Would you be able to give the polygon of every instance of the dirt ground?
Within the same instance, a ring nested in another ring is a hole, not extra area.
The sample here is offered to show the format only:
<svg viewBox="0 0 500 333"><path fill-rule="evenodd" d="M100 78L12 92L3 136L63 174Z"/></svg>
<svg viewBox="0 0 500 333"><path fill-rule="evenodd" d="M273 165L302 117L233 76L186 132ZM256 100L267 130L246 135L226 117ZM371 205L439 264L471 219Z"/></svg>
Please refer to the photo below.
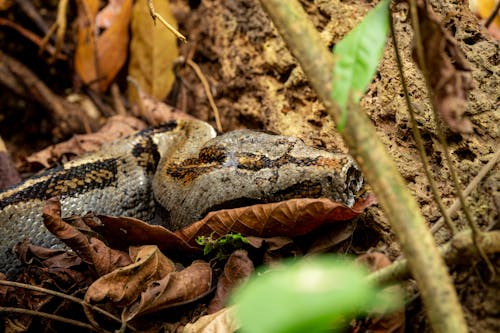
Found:
<svg viewBox="0 0 500 333"><path fill-rule="evenodd" d="M306 143L332 150L347 151L340 135L333 130L335 126L307 82L306 77L256 0L215 0L189 1L175 0L171 3L181 31L189 37L189 43L180 47L180 55L194 54L193 59L201 68L208 80L221 115L224 132L239 128L261 129L302 138ZM500 116L498 109L500 102L500 47L469 10L466 2L453 0L431 2L470 63L475 87L468 96L469 102L466 113L473 125L473 133L464 135L447 131L446 136L462 184L464 188L492 157L498 145ZM412 134L391 42L389 42L375 78L361 102L419 204L426 220L432 225L440 216L426 180ZM394 17L406 75L412 101L418 108L417 120L423 135L427 155L445 205L449 207L455 198L455 193L437 136L422 78L411 57L412 29L408 20L408 9L406 3L393 4ZM500 332L500 298L499 285L487 282L487 271L482 264L465 263L453 273L460 299L464 307L471 332ZM356 24L373 4L359 0L321 0L311 1L301 0L311 19L320 32L326 45L331 48ZM399 245L380 207L370 207L363 216L354 237L357 251L382 250L395 260L400 254ZM498 165L478 186L471 194L468 201L475 220L484 228L498 228L500 201L500 174ZM182 69L179 74L183 82L174 104L199 118L214 123L214 118L201 83L192 71ZM42 118L34 107L18 122L13 114L2 114L3 126L11 127L12 132L16 131L16 123L31 124L43 137L30 136L34 129L24 128L24 140L38 140L33 149L50 142L50 120ZM406 332L430 332L419 297L414 297L407 309ZM3 98L0 104L5 109L18 110L25 107L24 102ZM36 67L38 62L29 50L22 51L23 63ZM0 45L5 52L18 53L15 45L5 46L6 35L1 31ZM441 244L449 239L449 233L443 227L436 235L437 242ZM460 211L455 219L460 227L464 227L465 217ZM43 69L37 73L40 77L56 75ZM64 91L64 87L58 86L59 78L51 88L58 92ZM52 70L64 74L64 67Z"/></svg>

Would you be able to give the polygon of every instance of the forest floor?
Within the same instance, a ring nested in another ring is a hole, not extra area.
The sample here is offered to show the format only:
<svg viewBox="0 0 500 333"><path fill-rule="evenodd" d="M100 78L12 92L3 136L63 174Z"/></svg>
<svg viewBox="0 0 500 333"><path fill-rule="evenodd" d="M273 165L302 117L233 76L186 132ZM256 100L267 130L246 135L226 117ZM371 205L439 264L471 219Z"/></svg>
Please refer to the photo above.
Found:
<svg viewBox="0 0 500 333"><path fill-rule="evenodd" d="M224 132L241 128L259 129L301 138L309 144L331 150L347 152L345 144L315 93L308 84L306 76L256 0L215 0L189 1L173 0L171 6L181 32L188 36L189 43L180 45L179 54L191 59L200 67L208 82L220 113ZM481 24L463 1L430 1L470 66L473 82L465 113L472 124L473 131L464 135L448 130L445 134L462 186L466 187L498 149L500 116L498 110L500 99L500 45ZM377 73L362 101L363 106L407 183L430 227L439 219L440 213L433 199L412 134L411 125L400 82L392 44L389 40ZM412 57L413 35L406 2L392 5L397 36L412 103L416 106L418 124L421 130L430 167L445 205L450 206L456 197L449 170L444 160L442 147L439 143L423 79ZM19 166L24 157L53 143L54 120L35 103L2 87L0 122L1 135ZM451 272L471 332L500 332L500 295L498 282L489 284L484 263L466 263ZM49 66L37 53L37 47L19 38L15 32L2 27L0 31L0 49L28 67L57 94L64 96L76 87L71 61L59 61ZM373 4L360 0L310 1L302 0L302 4L328 47L332 47L361 20ZM338 246L333 250L359 254L381 250L393 261L401 255L400 247L381 208L376 205L369 208L357 219L355 230L347 245ZM498 229L500 202L500 173L497 165L469 195L468 204L476 222L484 229ZM168 103L198 118L214 124L213 112L207 100L203 85L192 70L181 69L178 74L183 84L174 85L177 93L170 95ZM406 332L431 332L419 297L414 297L406 309ZM30 26L30 21L16 8L7 14L19 24ZM56 3L51 6L35 1L48 20L55 17ZM435 233L436 242L441 245L450 239L450 234L444 227ZM460 210L453 219L460 229L466 227L464 214ZM70 27L66 52L74 50L73 38L74 28ZM126 86L125 75L119 74L116 80L122 89Z"/></svg>

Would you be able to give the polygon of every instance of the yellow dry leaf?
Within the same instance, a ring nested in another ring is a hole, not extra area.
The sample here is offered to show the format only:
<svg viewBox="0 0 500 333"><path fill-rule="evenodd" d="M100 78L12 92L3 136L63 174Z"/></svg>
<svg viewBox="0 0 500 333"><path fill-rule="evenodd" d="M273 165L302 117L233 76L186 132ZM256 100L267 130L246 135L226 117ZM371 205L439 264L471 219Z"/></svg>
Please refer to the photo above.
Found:
<svg viewBox="0 0 500 333"><path fill-rule="evenodd" d="M148 9L147 0L138 0L134 6L132 16L132 37L130 48L129 76L133 77L138 83L145 93L154 97L159 100L163 100L167 95L170 90L175 78L173 71L173 62L178 56L177 39L171 32L162 25L158 23L155 25ZM173 26L177 29L177 24L171 12L168 1L163 0L154 2L155 11L169 22ZM129 97L131 101L137 101L137 96L135 87L129 85Z"/></svg>

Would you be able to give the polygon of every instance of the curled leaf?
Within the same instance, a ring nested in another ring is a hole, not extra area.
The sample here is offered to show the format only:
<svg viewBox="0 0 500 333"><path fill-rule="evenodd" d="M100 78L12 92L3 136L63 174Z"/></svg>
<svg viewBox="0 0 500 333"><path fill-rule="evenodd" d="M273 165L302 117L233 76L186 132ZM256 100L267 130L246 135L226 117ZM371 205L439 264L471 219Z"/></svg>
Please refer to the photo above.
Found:
<svg viewBox="0 0 500 333"><path fill-rule="evenodd" d="M291 237L303 235L317 228L325 223L351 219L360 214L363 209L374 201L366 200L352 208L325 198L318 199L293 199L276 203L262 204L239 208L223 210L209 213L205 218L188 226L176 232L176 234L190 244L194 245L196 237L211 235L215 238L231 233L240 233L246 236L257 236L262 237L285 236Z"/></svg>
<svg viewBox="0 0 500 333"><path fill-rule="evenodd" d="M88 289L85 295L85 301L92 303L102 302L107 300L119 305L126 305L132 303L139 295L145 286L150 282L160 279L175 269L174 264L160 252L156 246L145 246L137 248L130 248L130 255L134 262L127 266L119 268L95 281Z"/></svg>
<svg viewBox="0 0 500 333"><path fill-rule="evenodd" d="M89 238L76 228L64 221L61 217L61 206L59 200L55 198L51 198L47 202L43 210L43 215L44 223L48 230L77 253L80 259L94 269L98 275L103 275L119 267L130 264L130 259L127 254L117 250L112 249L107 246L101 241L95 238ZM48 248L45 252L50 251Z"/></svg>
<svg viewBox="0 0 500 333"><path fill-rule="evenodd" d="M214 313L222 309L226 305L226 301L230 292L249 277L254 270L254 266L248 255L247 251L243 250L237 250L231 254L226 263L222 275L219 279L217 285L216 294L210 302L208 306L208 313Z"/></svg>
<svg viewBox="0 0 500 333"><path fill-rule="evenodd" d="M437 16L426 2L418 1L418 8L419 25L423 45L425 62L427 66L427 71L431 87L433 91L433 102L442 118L452 131L458 132L469 133L472 131L472 123L464 114L467 104L467 96L469 91L473 88L473 84L470 66L462 52L458 47L457 42L453 36L449 33Z"/></svg>
<svg viewBox="0 0 500 333"><path fill-rule="evenodd" d="M122 316L127 322L138 316L158 311L163 309L185 304L198 299L206 294L210 291L212 282L212 271L208 263L201 261L195 261L190 266L179 272L171 272L160 280L154 281L148 284L147 288L141 294L140 299L129 306L123 311Z"/></svg>

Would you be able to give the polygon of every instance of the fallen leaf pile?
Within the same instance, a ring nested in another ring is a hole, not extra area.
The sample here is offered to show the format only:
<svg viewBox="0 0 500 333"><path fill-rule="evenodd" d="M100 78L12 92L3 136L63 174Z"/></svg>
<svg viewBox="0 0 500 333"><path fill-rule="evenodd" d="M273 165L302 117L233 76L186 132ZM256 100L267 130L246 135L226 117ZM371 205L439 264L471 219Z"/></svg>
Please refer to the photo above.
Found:
<svg viewBox="0 0 500 333"><path fill-rule="evenodd" d="M168 314L168 323L182 326L199 318L200 322L188 327L220 325L234 327L235 323L227 317L226 304L231 291L251 275L255 266L264 263L271 264L280 258L295 253L307 253L307 248L294 240L298 236L305 235L319 228L338 227L337 232L347 230L348 237L352 237L351 220L361 213L366 207L374 203L374 197L369 195L367 199L359 200L352 209L326 199L294 199L278 203L258 205L209 213L206 218L176 232L132 218L92 215L62 219L59 201L54 198L47 201L43 214L45 226L75 252L40 248L25 242L19 245L17 250L23 262L29 264L19 280L33 283L34 271L43 285L57 290L61 284L64 291L79 290L86 303L104 307L121 319L122 323L146 330L155 331L167 323L160 321L148 321L148 315L155 313ZM226 258L203 257L203 247L193 240L201 236L217 240L224 235L235 233L248 237L248 243L242 248L232 250ZM0 287L0 293L5 304L15 304L37 309L51 308L47 305L55 301L52 296L45 296L35 300L29 291L14 295L17 291L11 288ZM89 307L85 307L81 320L97 325L104 325L102 317ZM16 323L26 328L36 325L30 316L24 316ZM65 316L72 317L62 306L59 311ZM191 314L179 316L179 311ZM107 324L116 329L116 324ZM340 243L347 238L341 237Z"/></svg>

